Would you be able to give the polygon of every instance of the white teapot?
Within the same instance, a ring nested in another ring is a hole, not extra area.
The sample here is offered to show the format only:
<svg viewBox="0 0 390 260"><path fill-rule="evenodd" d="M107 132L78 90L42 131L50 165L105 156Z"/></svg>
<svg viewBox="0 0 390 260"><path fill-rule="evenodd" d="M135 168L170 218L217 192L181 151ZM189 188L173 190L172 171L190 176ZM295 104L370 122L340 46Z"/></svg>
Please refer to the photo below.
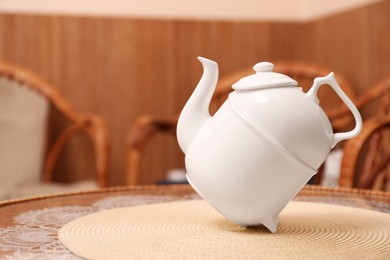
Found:
<svg viewBox="0 0 390 260"><path fill-rule="evenodd" d="M304 93L295 80L285 75L273 72L273 63L261 62L254 66L255 74L242 78L232 86L234 90L212 118L209 113L209 105L218 80L218 65L213 61L199 57L204 70L201 80L180 114L177 129L178 142L185 155L185 164L189 183L206 201L228 219L242 226L250 226L262 224L272 232L276 232L281 211L317 171L330 151L339 141L355 137L362 129L362 120L358 110L337 84L333 72L326 77L316 78L309 92ZM352 112L356 122L355 128L348 132L334 134L329 120L319 104L316 91L324 84L329 84Z"/></svg>

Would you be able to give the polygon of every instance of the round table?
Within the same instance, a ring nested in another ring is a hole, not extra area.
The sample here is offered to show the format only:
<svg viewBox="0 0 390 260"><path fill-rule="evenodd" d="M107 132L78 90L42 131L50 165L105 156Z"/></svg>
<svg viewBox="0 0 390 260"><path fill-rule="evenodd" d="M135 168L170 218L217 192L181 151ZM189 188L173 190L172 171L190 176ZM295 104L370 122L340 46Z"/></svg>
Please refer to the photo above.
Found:
<svg viewBox="0 0 390 260"><path fill-rule="evenodd" d="M73 193L55 194L47 196L41 196L0 202L0 258L5 256L16 259L25 258L38 259L42 258L49 259L78 259L65 248L58 240L57 233L62 226L75 219L99 211L114 208L184 200L201 199L189 185L162 185L160 186L141 186L117 187ZM377 191L342 188L336 188L306 185L293 200L335 204L360 208L390 213L390 193Z"/></svg>

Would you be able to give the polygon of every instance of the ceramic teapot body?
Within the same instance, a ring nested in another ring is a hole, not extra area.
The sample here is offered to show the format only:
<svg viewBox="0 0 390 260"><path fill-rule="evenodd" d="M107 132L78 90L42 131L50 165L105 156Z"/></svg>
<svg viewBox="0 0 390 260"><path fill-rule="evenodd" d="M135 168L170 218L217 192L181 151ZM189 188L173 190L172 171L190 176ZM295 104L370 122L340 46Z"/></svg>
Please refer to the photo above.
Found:
<svg viewBox="0 0 390 260"><path fill-rule="evenodd" d="M177 133L180 146L186 155L185 160L188 181L198 193L225 217L242 226L263 225L273 232L277 229L279 213L317 171L332 147L341 140L354 137L360 132L362 124L360 115L356 108L340 89L332 74L322 78L317 78L309 92L305 93L297 86L295 81L283 75L271 72L273 65L269 63L260 63L255 66L256 74L243 79L232 86L236 88L212 118L208 112L209 103L217 82L218 70L215 62L200 57L205 71L197 87L184 108L179 118ZM355 116L356 126L351 132L334 134L330 122L318 103L317 94L318 88L324 84L329 84L347 105Z"/></svg>

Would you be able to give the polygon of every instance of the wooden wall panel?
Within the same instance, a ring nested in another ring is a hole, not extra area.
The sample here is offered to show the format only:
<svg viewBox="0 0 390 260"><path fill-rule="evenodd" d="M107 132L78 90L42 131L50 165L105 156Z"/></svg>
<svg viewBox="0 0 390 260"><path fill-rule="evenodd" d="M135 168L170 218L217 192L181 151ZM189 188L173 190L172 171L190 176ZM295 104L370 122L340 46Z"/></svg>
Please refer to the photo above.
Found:
<svg viewBox="0 0 390 260"><path fill-rule="evenodd" d="M303 36L300 44L295 46L293 58L311 61L328 66L343 73L351 82L355 88L357 94L363 94L373 83L390 76L390 40L390 1L384 1L344 13L314 21L306 25L305 32L305 38ZM363 111L365 117L370 116L373 112L373 106Z"/></svg>
<svg viewBox="0 0 390 260"><path fill-rule="evenodd" d="M127 18L76 17L9 14L0 14L0 60L7 60L30 68L43 75L57 87L78 111L99 114L108 122L111 139L111 151L110 184L115 185L124 184L125 162L125 143L127 131L130 125L137 116L149 113L164 115L171 115L179 112L201 76L201 66L195 57L202 56L218 61L221 75L263 60L287 60L292 59L312 61L331 67L347 75L354 84L358 93L364 92L368 85L390 74L390 1L384 1L372 5L308 23L291 23L163 20L147 20ZM154 182L163 178L165 171L182 160L173 140L169 140L159 137L156 141L156 148L148 148L148 155L151 159L145 162L146 172L151 173L142 177L144 183Z"/></svg>

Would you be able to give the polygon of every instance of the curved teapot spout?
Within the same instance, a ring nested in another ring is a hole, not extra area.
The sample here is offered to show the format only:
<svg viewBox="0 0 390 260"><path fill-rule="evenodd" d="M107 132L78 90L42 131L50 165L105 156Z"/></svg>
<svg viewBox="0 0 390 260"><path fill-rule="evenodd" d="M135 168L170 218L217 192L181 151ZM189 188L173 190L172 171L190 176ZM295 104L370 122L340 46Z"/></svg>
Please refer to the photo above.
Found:
<svg viewBox="0 0 390 260"><path fill-rule="evenodd" d="M218 81L218 66L216 62L202 57L197 57L202 64L203 68L203 74L196 88L184 107L179 117L177 128L177 136L180 147L185 154L186 151L198 132L207 120L211 117L209 113L209 108L210 102Z"/></svg>

